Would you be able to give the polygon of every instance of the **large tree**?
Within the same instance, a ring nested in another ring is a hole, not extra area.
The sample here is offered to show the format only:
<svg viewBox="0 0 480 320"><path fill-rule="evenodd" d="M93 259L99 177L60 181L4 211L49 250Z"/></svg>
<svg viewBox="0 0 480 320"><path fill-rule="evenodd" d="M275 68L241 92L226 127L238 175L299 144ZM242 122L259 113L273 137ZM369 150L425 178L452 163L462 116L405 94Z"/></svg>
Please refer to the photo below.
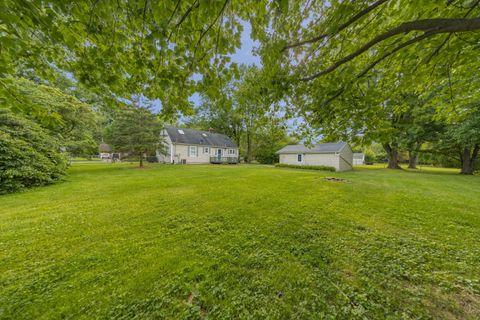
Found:
<svg viewBox="0 0 480 320"><path fill-rule="evenodd" d="M473 71L480 61L477 50L480 25L480 1L424 1L420 2L379 0L375 1L306 1L286 1L284 6L271 18L269 28L258 28L258 38L263 42L260 51L265 68L275 71L274 81L293 102L294 112L308 121L310 125L348 140L378 141L382 143L389 157L389 168L398 168L397 157L405 126L411 119L397 99L406 93L413 93L420 99L427 99L435 90L437 97L426 104L427 109L433 107L439 116L449 109L436 107L449 105L452 109L479 98L480 86L478 78Z"/></svg>
<svg viewBox="0 0 480 320"><path fill-rule="evenodd" d="M480 152L480 103L476 103L463 106L463 112L456 114L449 122L444 133L436 143L435 146L436 150L444 154L457 159L460 163L461 169L461 173L468 175L473 174L476 168L479 154Z"/></svg>
<svg viewBox="0 0 480 320"><path fill-rule="evenodd" d="M1 0L1 22L0 89L4 95L12 95L3 84L5 76L17 74L19 68L32 70L42 79L51 80L58 69L69 72L73 78L103 96L115 99L120 98L132 100L135 96L142 95L148 98L161 100L164 113L184 112L192 107L187 98L194 92L200 90L214 90L219 79L232 77L236 66L230 62L230 56L241 44L240 38L244 21L253 12L260 13L265 10L266 1L228 0L179 0L151 1L107 0L103 1L87 0L73 2L60 0L36 1Z"/></svg>
<svg viewBox="0 0 480 320"><path fill-rule="evenodd" d="M218 95L212 97L208 95L202 95L202 104L197 110L197 114L186 122L190 126L206 130L210 128L232 137L240 148L241 154L248 163L254 160L271 163L275 161L275 152L290 140L287 133L285 122L280 105L274 101L271 87L263 69L253 66L240 66L239 71L239 77L225 82Z"/></svg>
<svg viewBox="0 0 480 320"><path fill-rule="evenodd" d="M97 148L97 144L94 138L94 134L97 129L97 121L99 117L91 105L81 101L72 94L53 86L35 82L22 78L8 78L8 88L11 92L15 92L15 97L16 103L10 104L8 99L3 105L24 116L34 120L58 140L68 153L77 154L93 154Z"/></svg>
<svg viewBox="0 0 480 320"><path fill-rule="evenodd" d="M160 133L162 125L159 121L158 116L151 112L149 108L137 106L125 106L118 109L111 125L108 129L107 141L111 144L116 152L120 152L127 153L132 156L137 156L139 160L139 167L143 169L144 156L157 150L163 150L163 142L160 137Z"/></svg>

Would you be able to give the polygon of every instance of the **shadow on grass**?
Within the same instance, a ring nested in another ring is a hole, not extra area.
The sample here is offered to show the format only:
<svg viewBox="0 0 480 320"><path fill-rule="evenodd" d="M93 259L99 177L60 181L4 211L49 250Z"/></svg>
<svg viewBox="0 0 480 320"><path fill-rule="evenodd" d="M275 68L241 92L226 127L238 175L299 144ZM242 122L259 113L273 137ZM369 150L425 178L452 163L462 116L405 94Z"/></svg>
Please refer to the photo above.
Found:
<svg viewBox="0 0 480 320"><path fill-rule="evenodd" d="M368 166L354 166L353 171L361 172L370 171L381 171L395 173L403 173L416 174L439 175L445 175L452 176L450 175L465 176L471 176L473 175L464 175L460 174L460 169L454 168L438 168L425 166L425 167L420 166L416 169L411 169L404 167L400 169L389 169L384 165L378 165ZM473 176L479 176L477 174Z"/></svg>

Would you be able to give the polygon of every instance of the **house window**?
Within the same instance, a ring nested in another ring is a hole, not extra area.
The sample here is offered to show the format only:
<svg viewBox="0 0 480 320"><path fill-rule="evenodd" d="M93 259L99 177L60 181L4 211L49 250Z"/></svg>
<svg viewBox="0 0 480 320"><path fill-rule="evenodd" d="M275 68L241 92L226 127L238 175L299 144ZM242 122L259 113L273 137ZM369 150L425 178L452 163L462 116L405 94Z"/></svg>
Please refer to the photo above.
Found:
<svg viewBox="0 0 480 320"><path fill-rule="evenodd" d="M197 157L197 147L195 146L189 146L189 157Z"/></svg>
<svg viewBox="0 0 480 320"><path fill-rule="evenodd" d="M209 147L204 147L203 150L204 155L205 154L209 154L210 150Z"/></svg>
<svg viewBox="0 0 480 320"><path fill-rule="evenodd" d="M298 154L297 157L297 162L302 162L303 158L303 155L302 154Z"/></svg>
<svg viewBox="0 0 480 320"><path fill-rule="evenodd" d="M236 154L235 149L229 149L229 154L231 155L235 155Z"/></svg>

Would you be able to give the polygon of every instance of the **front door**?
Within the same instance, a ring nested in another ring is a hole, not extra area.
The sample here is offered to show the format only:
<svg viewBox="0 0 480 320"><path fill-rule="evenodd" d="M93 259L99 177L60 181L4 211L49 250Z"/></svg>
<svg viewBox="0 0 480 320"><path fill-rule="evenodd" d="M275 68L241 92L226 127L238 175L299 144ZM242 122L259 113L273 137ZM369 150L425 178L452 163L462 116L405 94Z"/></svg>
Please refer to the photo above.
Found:
<svg viewBox="0 0 480 320"><path fill-rule="evenodd" d="M217 156L218 160L221 160L222 156L222 149L218 148L217 151Z"/></svg>

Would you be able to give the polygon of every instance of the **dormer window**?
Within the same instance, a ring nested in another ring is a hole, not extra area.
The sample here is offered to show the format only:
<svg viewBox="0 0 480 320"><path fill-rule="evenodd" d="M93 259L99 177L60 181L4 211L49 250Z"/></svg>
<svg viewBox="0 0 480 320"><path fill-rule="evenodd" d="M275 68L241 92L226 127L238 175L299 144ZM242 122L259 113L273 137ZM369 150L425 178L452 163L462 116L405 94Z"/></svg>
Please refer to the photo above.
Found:
<svg viewBox="0 0 480 320"><path fill-rule="evenodd" d="M178 132L183 135L184 135L184 131L182 129L178 129Z"/></svg>

